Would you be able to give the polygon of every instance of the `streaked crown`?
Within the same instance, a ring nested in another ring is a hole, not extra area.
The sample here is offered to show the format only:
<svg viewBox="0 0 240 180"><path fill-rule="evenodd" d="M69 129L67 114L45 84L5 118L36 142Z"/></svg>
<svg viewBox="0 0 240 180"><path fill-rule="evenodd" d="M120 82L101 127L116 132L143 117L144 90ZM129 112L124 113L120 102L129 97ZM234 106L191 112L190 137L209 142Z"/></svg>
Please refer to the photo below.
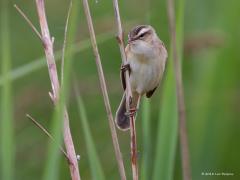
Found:
<svg viewBox="0 0 240 180"><path fill-rule="evenodd" d="M154 31L152 27L148 25L139 25L135 27L129 32L128 37L128 42L131 42L137 40L143 40L148 36L154 33Z"/></svg>

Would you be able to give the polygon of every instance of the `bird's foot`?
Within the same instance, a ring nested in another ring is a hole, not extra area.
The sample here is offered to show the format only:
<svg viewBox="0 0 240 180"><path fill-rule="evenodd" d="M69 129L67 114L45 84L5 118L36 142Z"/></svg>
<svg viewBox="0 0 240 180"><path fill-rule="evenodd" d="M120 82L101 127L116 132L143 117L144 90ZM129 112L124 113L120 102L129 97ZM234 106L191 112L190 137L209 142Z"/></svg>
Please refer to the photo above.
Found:
<svg viewBox="0 0 240 180"><path fill-rule="evenodd" d="M125 115L131 118L133 118L136 114L138 110L137 108L130 108L128 112L125 113Z"/></svg>

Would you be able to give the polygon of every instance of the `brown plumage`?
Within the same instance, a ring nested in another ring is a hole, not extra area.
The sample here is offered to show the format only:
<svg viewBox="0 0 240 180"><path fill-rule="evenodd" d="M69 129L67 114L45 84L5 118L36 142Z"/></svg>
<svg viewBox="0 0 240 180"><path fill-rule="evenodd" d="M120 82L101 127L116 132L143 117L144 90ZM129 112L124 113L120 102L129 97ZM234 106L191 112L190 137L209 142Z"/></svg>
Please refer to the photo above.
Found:
<svg viewBox="0 0 240 180"><path fill-rule="evenodd" d="M167 52L164 45L161 41L156 34L154 29L148 25L141 25L137 26L130 31L128 37L128 44L125 49L126 54L128 63L130 67L130 83L133 96L132 102L130 106L131 109L138 109L141 97L145 94L149 98L151 97L159 85L164 72L167 55ZM117 111L115 120L117 125L119 129L124 130L129 129L130 123L129 118L126 114L126 101L125 92L124 93L121 102ZM123 71L121 73L122 84L125 91L126 85Z"/></svg>

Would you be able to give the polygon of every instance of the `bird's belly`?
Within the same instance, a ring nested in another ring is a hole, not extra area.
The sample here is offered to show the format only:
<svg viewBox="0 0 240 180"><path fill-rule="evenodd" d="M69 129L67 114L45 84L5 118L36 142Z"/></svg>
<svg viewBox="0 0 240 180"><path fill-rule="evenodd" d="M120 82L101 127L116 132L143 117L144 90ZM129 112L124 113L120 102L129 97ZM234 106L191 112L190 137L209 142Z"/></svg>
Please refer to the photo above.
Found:
<svg viewBox="0 0 240 180"><path fill-rule="evenodd" d="M161 69L158 64L159 63L144 63L136 61L131 61L130 64L131 69L130 82L132 90L133 91L137 92L137 93L142 95L153 89L158 85L161 78Z"/></svg>

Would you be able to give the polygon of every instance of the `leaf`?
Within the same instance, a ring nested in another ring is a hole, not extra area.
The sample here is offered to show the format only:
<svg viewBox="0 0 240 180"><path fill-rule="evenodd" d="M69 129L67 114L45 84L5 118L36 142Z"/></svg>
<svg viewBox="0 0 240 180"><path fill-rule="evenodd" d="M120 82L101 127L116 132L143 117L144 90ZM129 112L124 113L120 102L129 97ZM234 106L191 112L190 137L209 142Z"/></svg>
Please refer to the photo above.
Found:
<svg viewBox="0 0 240 180"><path fill-rule="evenodd" d="M0 149L1 167L1 179L8 180L13 179L14 175L14 160L15 152L14 139L13 116L12 92L12 85L10 80L8 74L11 69L11 61L10 42L10 38L9 17L9 13L8 9L9 1L3 0L1 3L1 18L0 22L1 32L0 37L1 35L1 44L0 48L1 54L2 76L5 80L2 85L1 100L0 98L1 105L0 128L0 133L1 139L0 143L1 151Z"/></svg>
<svg viewBox="0 0 240 180"><path fill-rule="evenodd" d="M97 180L104 180L105 178L104 173L97 154L97 150L94 143L89 125L89 121L86 114L85 106L81 98L81 96L77 92L76 90L77 98L77 102L79 114L81 121L83 131L86 145L87 153L88 151L88 156L90 167L92 179Z"/></svg>
<svg viewBox="0 0 240 180"><path fill-rule="evenodd" d="M149 170L150 170L149 166L150 166L149 162L151 155L151 137L150 130L151 132L150 122L151 124L150 117L150 103L148 99L147 98L143 98L142 111L142 129L143 149L143 158L141 164L141 179L145 180L149 179Z"/></svg>

